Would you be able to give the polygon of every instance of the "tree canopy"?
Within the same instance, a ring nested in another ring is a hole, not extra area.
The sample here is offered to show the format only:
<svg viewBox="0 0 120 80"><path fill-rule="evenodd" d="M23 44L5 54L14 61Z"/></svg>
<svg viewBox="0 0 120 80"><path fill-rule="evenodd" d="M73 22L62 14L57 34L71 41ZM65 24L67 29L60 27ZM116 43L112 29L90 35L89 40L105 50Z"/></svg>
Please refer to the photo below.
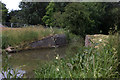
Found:
<svg viewBox="0 0 120 80"><path fill-rule="evenodd" d="M22 21L23 19L25 23L34 25L39 24L43 24L42 18L44 15L46 11L45 8L47 7L48 3L41 2L35 3L30 2L26 3L25 2L21 2L19 6L21 9L20 13L22 18Z"/></svg>
<svg viewBox="0 0 120 80"><path fill-rule="evenodd" d="M3 22L5 22L20 23L34 25L40 24L55 27L55 26L64 28L75 34L85 36L83 35L90 34L98 34L96 33L108 34L109 30L113 30L116 31L120 30L120 2L116 3L113 2L109 3L88 3L79 3L71 2L67 3L63 2L59 3L55 2L36 2L21 2L19 6L22 9L20 10L16 10L12 11L9 13L5 6L6 5L2 3L3 6L2 9L3 16L2 14Z"/></svg>
<svg viewBox="0 0 120 80"><path fill-rule="evenodd" d="M0 22L2 22L3 23L7 21L8 9L7 9L5 4L0 1L0 13L2 13L2 18L0 15L0 20L3 20L1 21Z"/></svg>

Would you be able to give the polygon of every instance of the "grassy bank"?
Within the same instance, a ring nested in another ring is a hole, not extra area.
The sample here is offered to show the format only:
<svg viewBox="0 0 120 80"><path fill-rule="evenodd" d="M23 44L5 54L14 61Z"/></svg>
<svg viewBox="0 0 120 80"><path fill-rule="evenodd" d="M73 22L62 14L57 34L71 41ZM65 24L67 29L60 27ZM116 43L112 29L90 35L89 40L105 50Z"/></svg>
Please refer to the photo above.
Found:
<svg viewBox="0 0 120 80"><path fill-rule="evenodd" d="M14 46L12 47L19 45L23 45L28 43L34 41L40 40L45 37L54 35L55 34L60 34L64 33L64 30L63 29L53 28L44 28L41 26L35 26L33 27L19 28L2 28L2 47L3 49L9 46Z"/></svg>
<svg viewBox="0 0 120 80"><path fill-rule="evenodd" d="M40 68L36 69L35 72L35 77L38 78L119 78L119 73L118 68L119 70L118 63L119 65L118 58L119 60L118 53L119 55L118 49L118 45L117 47L119 41L118 40L118 36L116 36L110 35L108 41L110 43L106 43L106 45L100 49L92 47L79 47L77 51L74 56L71 57L66 59L61 58L58 56L56 56L56 60L55 60L50 64L46 64Z"/></svg>

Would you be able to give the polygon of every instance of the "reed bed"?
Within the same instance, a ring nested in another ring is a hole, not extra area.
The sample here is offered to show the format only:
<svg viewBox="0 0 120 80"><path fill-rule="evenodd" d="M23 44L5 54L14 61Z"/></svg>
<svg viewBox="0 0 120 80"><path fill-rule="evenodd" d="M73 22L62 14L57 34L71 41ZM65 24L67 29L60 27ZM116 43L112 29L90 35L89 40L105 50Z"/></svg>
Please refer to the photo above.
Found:
<svg viewBox="0 0 120 80"><path fill-rule="evenodd" d="M54 29L48 28L44 28L41 26L33 26L35 27L31 27L17 28L7 28L3 27L2 30L2 47L3 49L9 47L7 46L12 46L13 47L18 45L23 44L29 43L35 41L40 40L45 37L50 36L57 34L63 34L64 32L64 30L63 29L53 28ZM54 34L53 32L54 30Z"/></svg>

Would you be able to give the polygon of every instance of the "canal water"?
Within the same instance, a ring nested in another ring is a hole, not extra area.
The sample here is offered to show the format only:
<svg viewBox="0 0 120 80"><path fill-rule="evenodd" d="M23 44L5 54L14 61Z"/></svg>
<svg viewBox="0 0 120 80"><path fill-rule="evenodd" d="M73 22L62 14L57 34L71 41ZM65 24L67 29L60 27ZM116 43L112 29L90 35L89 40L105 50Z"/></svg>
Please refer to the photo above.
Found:
<svg viewBox="0 0 120 80"><path fill-rule="evenodd" d="M38 65L44 65L44 64L49 62L53 60L58 55L63 58L67 55L68 55L67 52L70 46L71 45L65 45L67 46L63 46L58 48L53 48L49 49L51 48L45 49L35 49L23 51L16 53L12 53L8 55L9 57L9 62L12 67L16 69L16 68L21 70L25 70L26 72L25 76L28 78L33 78L34 76L34 71L37 67L38 69Z"/></svg>
<svg viewBox="0 0 120 80"><path fill-rule="evenodd" d="M28 78L34 78L34 70L38 68L38 64L39 66L39 67L45 64L46 63L48 63L56 58L57 54L58 55L63 58L64 58L69 55L73 55L76 53L73 51L76 51L74 47L75 46L80 44L77 43L72 43L61 47L55 48L39 49L35 49L23 51L21 51L17 53L11 53L8 55L9 59L8 58L9 62L9 63L12 67L12 68L20 70L26 71L25 77ZM70 51L71 49L71 53Z"/></svg>

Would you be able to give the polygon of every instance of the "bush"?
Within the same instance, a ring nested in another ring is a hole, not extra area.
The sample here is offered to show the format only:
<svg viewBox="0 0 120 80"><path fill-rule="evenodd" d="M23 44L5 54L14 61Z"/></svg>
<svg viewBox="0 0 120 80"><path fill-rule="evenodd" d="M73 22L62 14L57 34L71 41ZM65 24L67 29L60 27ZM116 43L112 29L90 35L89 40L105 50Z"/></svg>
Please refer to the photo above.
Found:
<svg viewBox="0 0 120 80"><path fill-rule="evenodd" d="M66 36L69 43L77 42L81 43L82 46L84 43L84 38L81 36L80 35L78 36L66 30L65 33Z"/></svg>

